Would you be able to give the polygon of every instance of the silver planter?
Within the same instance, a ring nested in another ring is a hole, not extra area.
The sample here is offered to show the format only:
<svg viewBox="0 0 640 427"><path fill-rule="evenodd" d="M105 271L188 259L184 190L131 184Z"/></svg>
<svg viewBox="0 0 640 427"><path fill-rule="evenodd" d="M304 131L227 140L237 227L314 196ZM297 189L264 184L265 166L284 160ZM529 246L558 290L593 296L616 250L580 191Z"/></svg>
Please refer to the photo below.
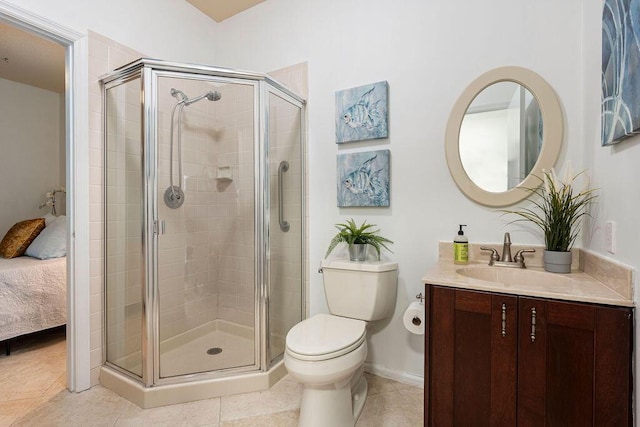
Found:
<svg viewBox="0 0 640 427"><path fill-rule="evenodd" d="M572 255L571 251L562 252L564 251L554 251L544 250L544 269L549 272L558 273L570 273L571 271Z"/></svg>
<svg viewBox="0 0 640 427"><path fill-rule="evenodd" d="M352 244L348 246L349 252L350 261L365 261L367 254L367 250L368 244Z"/></svg>

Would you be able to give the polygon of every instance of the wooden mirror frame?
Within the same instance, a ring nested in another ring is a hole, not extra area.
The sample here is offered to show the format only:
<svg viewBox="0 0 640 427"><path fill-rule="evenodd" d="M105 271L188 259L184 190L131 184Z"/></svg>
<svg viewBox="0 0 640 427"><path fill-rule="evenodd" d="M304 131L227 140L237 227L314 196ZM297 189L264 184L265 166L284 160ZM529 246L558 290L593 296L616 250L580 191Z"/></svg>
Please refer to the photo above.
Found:
<svg viewBox="0 0 640 427"><path fill-rule="evenodd" d="M493 207L500 207L512 205L528 197L530 193L527 189L539 187L540 182L536 177L542 177L542 170L548 170L553 167L559 156L563 139L563 117L559 100L551 87L541 76L530 70L520 67L509 66L493 69L483 74L473 81L463 92L455 104L447 124L445 138L445 152L447 164L451 174L458 187L468 198L482 205ZM542 149L532 171L517 186L504 192L489 192L476 185L468 176L462 164L459 149L460 128L466 112L469 106L477 95L490 85L505 81L515 82L523 86L533 94L537 101L541 111L543 126L543 140Z"/></svg>

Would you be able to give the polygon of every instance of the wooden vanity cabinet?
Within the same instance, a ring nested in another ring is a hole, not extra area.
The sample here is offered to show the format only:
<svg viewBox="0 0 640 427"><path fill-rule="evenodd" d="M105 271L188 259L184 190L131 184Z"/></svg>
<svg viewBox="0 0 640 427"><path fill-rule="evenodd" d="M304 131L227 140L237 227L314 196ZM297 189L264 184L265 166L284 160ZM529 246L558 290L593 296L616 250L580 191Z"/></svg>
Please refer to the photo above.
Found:
<svg viewBox="0 0 640 427"><path fill-rule="evenodd" d="M425 382L425 426L632 426L631 386L632 309L483 292L426 285Z"/></svg>

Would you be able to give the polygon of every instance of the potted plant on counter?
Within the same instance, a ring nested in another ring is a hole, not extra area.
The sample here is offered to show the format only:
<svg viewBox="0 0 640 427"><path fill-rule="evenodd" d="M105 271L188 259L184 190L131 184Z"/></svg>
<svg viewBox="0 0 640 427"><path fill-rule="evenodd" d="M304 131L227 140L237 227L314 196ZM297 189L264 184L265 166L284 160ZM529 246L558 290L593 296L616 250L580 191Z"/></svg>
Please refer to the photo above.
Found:
<svg viewBox="0 0 640 427"><path fill-rule="evenodd" d="M350 261L364 261L366 258L368 245L372 246L376 249L378 261L380 258L381 247L393 252L385 244L394 243L390 240L377 234L380 230L373 230L374 224L367 224L366 220L358 227L354 220L350 218L346 223L334 224L339 231L332 239L325 255L325 259L339 243L347 243L349 251Z"/></svg>
<svg viewBox="0 0 640 427"><path fill-rule="evenodd" d="M543 231L545 243L544 260L544 267L546 271L561 273L570 273L572 258L571 250L578 235L580 222L583 216L588 215L587 207L597 196L594 189L590 189L586 178L581 190L576 189L577 185L576 181L585 171L573 176L569 169L563 180L558 179L554 170L548 171L543 171L542 183L537 189L528 189L538 197L532 200L534 206L516 211L503 211L522 217L518 221L531 221Z"/></svg>

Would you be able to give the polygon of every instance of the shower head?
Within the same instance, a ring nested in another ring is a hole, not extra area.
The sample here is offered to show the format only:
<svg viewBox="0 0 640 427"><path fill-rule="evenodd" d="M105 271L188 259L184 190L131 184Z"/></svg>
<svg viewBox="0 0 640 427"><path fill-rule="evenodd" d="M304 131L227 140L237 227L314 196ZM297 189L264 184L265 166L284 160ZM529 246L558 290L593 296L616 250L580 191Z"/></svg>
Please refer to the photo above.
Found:
<svg viewBox="0 0 640 427"><path fill-rule="evenodd" d="M220 92L216 91L209 91L206 96L208 100L213 101L217 101L221 99L221 95Z"/></svg>
<svg viewBox="0 0 640 427"><path fill-rule="evenodd" d="M178 97L180 97L179 102L185 102L189 99L188 98L185 93L177 89L173 88L171 88L170 93L172 96L178 99Z"/></svg>
<svg viewBox="0 0 640 427"><path fill-rule="evenodd" d="M217 101L221 99L221 94L217 91L210 91L206 93L185 101L185 105L187 106L197 102L205 98L209 100L210 101Z"/></svg>

